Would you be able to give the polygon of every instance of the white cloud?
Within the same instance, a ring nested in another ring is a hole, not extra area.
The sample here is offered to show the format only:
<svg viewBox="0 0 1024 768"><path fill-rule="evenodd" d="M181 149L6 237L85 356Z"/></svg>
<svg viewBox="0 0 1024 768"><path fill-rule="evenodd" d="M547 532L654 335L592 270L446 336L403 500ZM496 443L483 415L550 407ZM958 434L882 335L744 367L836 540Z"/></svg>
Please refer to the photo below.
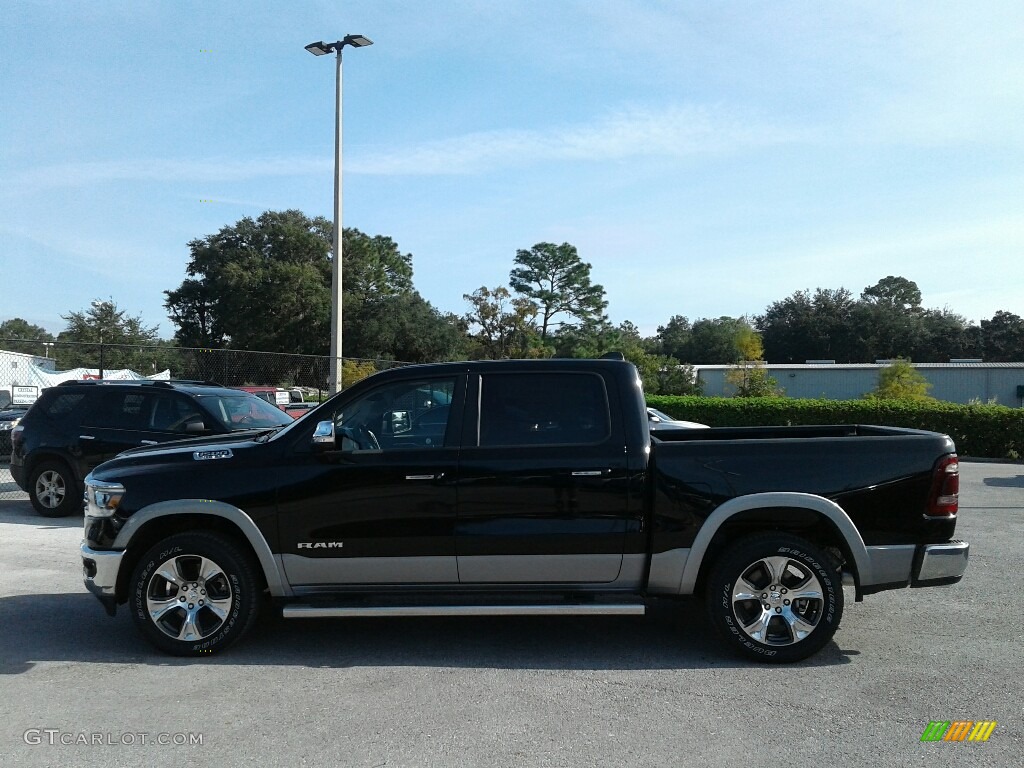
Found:
<svg viewBox="0 0 1024 768"><path fill-rule="evenodd" d="M55 187L77 187L114 182L213 182L236 181L267 177L315 175L330 173L333 166L333 158L297 157L271 157L273 158L231 159L214 158L203 160L141 159L79 162L35 167L9 174L5 188L8 194Z"/></svg>
<svg viewBox="0 0 1024 768"><path fill-rule="evenodd" d="M474 133L398 149L360 152L345 166L349 172L382 175L470 174L549 161L605 161L641 157L682 157L792 142L800 138L802 132L733 114L728 109L712 106L676 106L660 110L628 107L590 123L557 127L547 131L506 130Z"/></svg>
<svg viewBox="0 0 1024 768"><path fill-rule="evenodd" d="M551 161L606 161L642 157L674 158L786 143L801 139L803 132L731 113L728 109L717 106L677 106L659 110L628 106L591 123L556 127L549 130L509 130L472 133L395 149L348 148L344 171L370 175L431 175L472 174ZM26 169L8 175L7 194L57 187L77 187L114 182L228 182L270 177L322 176L333 168L333 157L284 156L243 159L138 159L66 163Z"/></svg>

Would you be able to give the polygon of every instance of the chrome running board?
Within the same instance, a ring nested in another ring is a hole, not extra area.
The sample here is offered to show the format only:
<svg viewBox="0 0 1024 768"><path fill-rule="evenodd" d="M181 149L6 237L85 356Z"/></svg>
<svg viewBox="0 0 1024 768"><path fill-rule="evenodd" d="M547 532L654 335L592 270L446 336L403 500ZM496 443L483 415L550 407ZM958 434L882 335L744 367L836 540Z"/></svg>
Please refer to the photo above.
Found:
<svg viewBox="0 0 1024 768"><path fill-rule="evenodd" d="M641 602L617 602L608 604L592 603L580 603L517 605L439 605L379 606L349 605L341 606L298 604L285 605L282 610L284 618L380 617L453 616L600 615L645 615L645 604Z"/></svg>

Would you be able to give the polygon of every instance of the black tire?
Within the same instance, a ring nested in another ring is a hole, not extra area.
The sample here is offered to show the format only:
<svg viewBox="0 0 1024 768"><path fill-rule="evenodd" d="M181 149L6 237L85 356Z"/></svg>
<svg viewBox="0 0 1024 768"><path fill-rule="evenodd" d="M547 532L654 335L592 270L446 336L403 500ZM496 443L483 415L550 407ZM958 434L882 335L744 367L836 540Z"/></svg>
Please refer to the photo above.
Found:
<svg viewBox="0 0 1024 768"><path fill-rule="evenodd" d="M37 513L45 517L64 517L83 512L83 491L69 466L61 460L43 460L33 469L28 484L28 492L31 502Z"/></svg>
<svg viewBox="0 0 1024 768"><path fill-rule="evenodd" d="M723 552L713 566L706 585L705 600L710 620L729 647L746 658L769 663L787 663L802 660L816 653L833 637L842 617L844 598L839 567L829 553L805 540L794 535L779 533L756 535L739 541Z"/></svg>
<svg viewBox="0 0 1024 768"><path fill-rule="evenodd" d="M129 600L133 620L143 636L161 651L178 656L200 656L220 651L241 638L251 627L258 613L263 589L253 556L234 541L220 534L211 532L190 532L172 535L160 541L147 551L137 565L131 578Z"/></svg>

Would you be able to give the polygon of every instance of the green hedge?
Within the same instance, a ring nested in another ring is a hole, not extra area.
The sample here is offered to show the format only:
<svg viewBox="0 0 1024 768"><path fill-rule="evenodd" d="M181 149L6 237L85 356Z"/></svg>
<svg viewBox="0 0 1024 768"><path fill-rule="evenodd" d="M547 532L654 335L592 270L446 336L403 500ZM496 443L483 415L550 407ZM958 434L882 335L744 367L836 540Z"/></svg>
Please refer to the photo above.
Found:
<svg viewBox="0 0 1024 768"><path fill-rule="evenodd" d="M1020 459L1024 453L1024 410L994 405L963 405L944 402L916 402L892 400L863 400L841 401L780 398L730 398L647 395L648 404L679 419L701 422L713 426L755 426L845 424L871 424L925 429L946 434L954 439L959 454L965 456Z"/></svg>

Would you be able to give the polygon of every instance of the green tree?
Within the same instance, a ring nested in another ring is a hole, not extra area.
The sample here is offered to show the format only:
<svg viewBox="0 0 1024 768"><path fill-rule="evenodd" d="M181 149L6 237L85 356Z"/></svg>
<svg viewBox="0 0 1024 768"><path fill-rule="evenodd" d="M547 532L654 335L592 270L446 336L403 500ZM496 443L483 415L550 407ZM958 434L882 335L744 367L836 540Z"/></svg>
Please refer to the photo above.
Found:
<svg viewBox="0 0 1024 768"><path fill-rule="evenodd" d="M175 338L183 347L232 348L320 355L329 353L332 267L332 223L322 217L311 218L296 209L281 212L267 211L256 219L246 217L214 234L189 242L190 255L186 280L176 290L166 292L165 306L177 328ZM343 353L349 357L374 357L383 348L395 349L396 327L409 336L405 348L436 349L438 328L432 307L413 292L411 254L403 254L391 237L368 235L356 229L344 229L342 247L343 296ZM386 305L389 311L401 311L401 316L378 322L377 326L391 325L385 340L375 339L361 328ZM414 320L426 320L421 329ZM403 296L405 301L388 302Z"/></svg>
<svg viewBox="0 0 1024 768"><path fill-rule="evenodd" d="M1024 319L1013 313L1005 311L997 311L991 319L980 321L980 333L986 361L993 362L1015 362L1024 361Z"/></svg>
<svg viewBox="0 0 1024 768"><path fill-rule="evenodd" d="M982 345L970 323L962 316L947 310L923 309L918 316L918 330L915 346L908 356L920 362L946 362L951 358L982 357Z"/></svg>
<svg viewBox="0 0 1024 768"><path fill-rule="evenodd" d="M802 362L808 359L832 359L841 364L904 357L927 362L941 362L955 357L974 356L980 353L979 331L962 317L948 310L925 309L921 305L921 292L913 281L901 277L889 276L863 290L860 299L855 301L845 288L834 290L819 288L813 293L805 290L773 303L755 322L763 335L766 359L772 362Z"/></svg>
<svg viewBox="0 0 1024 768"><path fill-rule="evenodd" d="M443 315L417 292L411 291L364 300L354 312L353 320L345 340L346 349L358 349L359 357L420 363L457 359L465 356L466 347L465 340L466 328L461 319L450 315Z"/></svg>
<svg viewBox="0 0 1024 768"><path fill-rule="evenodd" d="M576 248L568 243L559 245L543 242L535 245L529 250L518 249L515 259L517 266L510 273L510 287L538 306L540 339L545 343L553 326L567 323L554 323L554 318L564 314L582 323L598 321L607 305L602 285L591 283L591 265L581 261Z"/></svg>
<svg viewBox="0 0 1024 768"><path fill-rule="evenodd" d="M345 229L343 244L343 276L344 288L350 299L359 302L413 293L413 271L411 254L402 254L397 244L392 238L380 235L370 236L357 229Z"/></svg>
<svg viewBox="0 0 1024 768"><path fill-rule="evenodd" d="M247 217L204 238L190 241L188 245L191 254L185 282L176 290L166 292L165 306L177 328L175 336L182 346L249 349L274 352L323 353L329 334L330 310L330 262L331 224L321 217L310 219L296 209L282 212L266 212L255 220Z"/></svg>
<svg viewBox="0 0 1024 768"><path fill-rule="evenodd" d="M13 352L42 356L47 355L47 348L43 346L43 342L53 342L53 336L42 327L32 324L21 318L11 318L0 323L0 349Z"/></svg>
<svg viewBox="0 0 1024 768"><path fill-rule="evenodd" d="M349 387L361 380L377 372L377 368L372 361L359 361L352 359L345 359L342 364L342 384L343 388Z"/></svg>
<svg viewBox="0 0 1024 768"><path fill-rule="evenodd" d="M174 347L158 339L157 327L145 326L140 317L128 315L111 299L104 301L95 301L87 310L70 312L62 317L68 325L58 336L55 356L58 368L63 369L100 367L100 354L102 346L103 366L105 371L128 368L146 376L166 368L174 358Z"/></svg>
<svg viewBox="0 0 1024 768"><path fill-rule="evenodd" d="M750 324L743 318L735 318L724 316L716 319L703 318L694 322L691 331L690 352L687 361L696 364L734 364L742 357L737 345L738 336L744 329L751 330Z"/></svg>
<svg viewBox="0 0 1024 768"><path fill-rule="evenodd" d="M470 304L470 311L463 317L472 340L470 354L471 358L496 359L539 357L547 356L536 330L535 322L539 308L533 301L524 297L513 297L507 288L500 286L490 289L484 286L462 297Z"/></svg>
<svg viewBox="0 0 1024 768"><path fill-rule="evenodd" d="M688 318L681 315L673 315L666 324L657 328L656 342L658 351L662 354L681 360L691 360L691 347L692 327Z"/></svg>
<svg viewBox="0 0 1024 768"><path fill-rule="evenodd" d="M914 368L910 361L905 359L896 359L889 365L880 370L876 389L864 396L869 399L908 400L934 400L928 394L931 386L920 372Z"/></svg>
<svg viewBox="0 0 1024 768"><path fill-rule="evenodd" d="M885 306L903 312L910 312L921 308L922 294L916 283L906 278L895 276L888 276L878 281L875 285L865 288L861 295L861 299L869 303Z"/></svg>
<svg viewBox="0 0 1024 768"><path fill-rule="evenodd" d="M736 389L736 397L762 397L775 396L780 394L776 380L768 374L763 357L763 347L760 335L750 327L738 329L735 339L735 345L741 357L734 368L726 373L725 380Z"/></svg>
<svg viewBox="0 0 1024 768"><path fill-rule="evenodd" d="M671 356L657 355L657 368L653 375L644 380L646 391L652 394L667 395L703 395L703 389L693 366L681 362Z"/></svg>
<svg viewBox="0 0 1024 768"><path fill-rule="evenodd" d="M614 326L603 318L597 322L563 328L552 338L555 343L555 353L560 357L596 358L609 352L621 352L625 359L636 366L643 382L645 392L649 394L702 394L692 366L683 364L676 359L650 350L649 340L642 338L636 326L631 321L624 321L618 326Z"/></svg>
<svg viewBox="0 0 1024 768"><path fill-rule="evenodd" d="M854 362L860 360L865 350L852 315L857 305L850 292L843 288L835 290L819 288L813 294L806 290L796 292L784 299L772 303L755 322L762 334L766 360L778 363L802 363L809 359L833 359L839 362Z"/></svg>

